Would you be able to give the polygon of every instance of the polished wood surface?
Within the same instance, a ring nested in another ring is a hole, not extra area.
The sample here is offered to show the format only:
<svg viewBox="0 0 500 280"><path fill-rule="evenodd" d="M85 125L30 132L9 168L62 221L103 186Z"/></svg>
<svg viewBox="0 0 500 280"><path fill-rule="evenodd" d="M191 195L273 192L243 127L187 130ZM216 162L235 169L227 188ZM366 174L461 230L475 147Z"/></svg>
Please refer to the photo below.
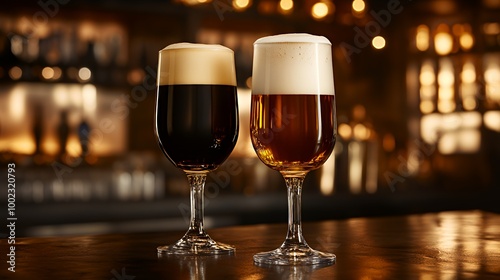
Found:
<svg viewBox="0 0 500 280"><path fill-rule="evenodd" d="M254 253L275 249L284 240L286 225L256 225L209 229L209 234L216 240L234 245L238 248L235 255L210 257L206 256L193 257L185 256L157 257L156 246L175 242L184 232L175 232L39 238L16 238L16 273L9 272L4 248L8 247L6 238L2 240L2 267L0 279L206 279L465 279L500 279L500 215L481 211L462 211L373 218L354 218L345 220L304 223L304 234L309 244L315 249L336 253L337 263L328 267L286 266L261 267L253 264L252 257Z"/></svg>

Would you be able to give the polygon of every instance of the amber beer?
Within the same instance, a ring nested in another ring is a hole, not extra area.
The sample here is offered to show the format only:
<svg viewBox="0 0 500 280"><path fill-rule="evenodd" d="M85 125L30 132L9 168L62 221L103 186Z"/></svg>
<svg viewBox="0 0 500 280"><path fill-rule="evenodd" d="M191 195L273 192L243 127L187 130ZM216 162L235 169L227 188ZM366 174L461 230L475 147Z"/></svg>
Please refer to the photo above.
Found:
<svg viewBox="0 0 500 280"><path fill-rule="evenodd" d="M334 87L329 44L317 44L294 42L295 37L290 36L284 39L292 42L284 42L262 41L255 44L251 114L251 132L252 142L259 158L267 165L276 170L310 170L320 167L328 158L334 148L336 132ZM317 58L323 56L323 61Z"/></svg>
<svg viewBox="0 0 500 280"><path fill-rule="evenodd" d="M253 147L261 161L271 168L280 172L286 182L288 202L288 228L285 240L276 250L258 253L253 256L254 263L268 265L330 265L336 262L336 255L315 250L309 246L302 235L301 212L301 196L304 179L309 171L320 167L329 157L335 145L336 131L335 99L330 41L325 37L308 34L281 34L260 38L254 44L251 110L250 126Z"/></svg>
<svg viewBox="0 0 500 280"><path fill-rule="evenodd" d="M267 116L259 118L263 121L261 123L254 122L250 125L253 144L260 159L267 165L276 170L285 170L291 168L306 170L314 169L320 166L325 162L332 151L335 144L335 132L333 120L330 116L335 113L334 95L312 95L308 94L300 95L295 94L273 95L252 94L252 115L261 114ZM257 116L253 116L252 120L258 120Z"/></svg>

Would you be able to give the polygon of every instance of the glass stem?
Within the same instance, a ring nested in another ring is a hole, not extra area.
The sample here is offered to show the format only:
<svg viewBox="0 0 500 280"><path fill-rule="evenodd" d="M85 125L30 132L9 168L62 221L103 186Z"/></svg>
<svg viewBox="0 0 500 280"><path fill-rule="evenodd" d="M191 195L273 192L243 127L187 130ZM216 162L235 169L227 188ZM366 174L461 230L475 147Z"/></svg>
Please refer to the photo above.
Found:
<svg viewBox="0 0 500 280"><path fill-rule="evenodd" d="M302 234L301 215L301 197L302 187L305 176L305 174L301 174L299 175L284 175L285 182L286 182L288 198L288 229L286 239L283 246L308 246Z"/></svg>
<svg viewBox="0 0 500 280"><path fill-rule="evenodd" d="M204 234L203 224L204 222L204 185L206 180L207 174L205 173L186 172L188 180L190 187L190 208L191 215L189 228L188 233L200 235Z"/></svg>

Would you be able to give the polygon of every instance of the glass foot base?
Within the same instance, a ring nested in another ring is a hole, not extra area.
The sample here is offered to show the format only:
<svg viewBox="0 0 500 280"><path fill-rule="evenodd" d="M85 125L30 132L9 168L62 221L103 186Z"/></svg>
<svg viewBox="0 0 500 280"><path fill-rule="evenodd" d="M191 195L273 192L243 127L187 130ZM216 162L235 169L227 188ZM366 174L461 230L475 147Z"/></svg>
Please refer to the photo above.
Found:
<svg viewBox="0 0 500 280"><path fill-rule="evenodd" d="M253 257L255 263L259 264L276 265L330 265L334 264L336 260L336 256L334 254L326 253L314 250L309 247L305 247L301 246L301 247L284 248L282 247L272 251L259 253Z"/></svg>
<svg viewBox="0 0 500 280"><path fill-rule="evenodd" d="M161 246L157 247L158 254L164 254L187 255L210 255L233 254L235 251L235 247L222 243L216 242L208 236L185 236L174 244L172 245Z"/></svg>

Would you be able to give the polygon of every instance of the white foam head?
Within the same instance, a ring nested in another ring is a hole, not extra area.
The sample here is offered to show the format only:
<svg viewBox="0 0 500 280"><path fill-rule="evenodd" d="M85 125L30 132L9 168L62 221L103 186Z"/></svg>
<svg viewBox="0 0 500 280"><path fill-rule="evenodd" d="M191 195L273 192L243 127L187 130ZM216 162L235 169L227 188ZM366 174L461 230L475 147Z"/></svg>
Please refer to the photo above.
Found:
<svg viewBox="0 0 500 280"><path fill-rule="evenodd" d="M234 58L234 52L230 49L221 45L198 44L186 43L176 43L166 47L159 52L159 56L158 77L157 81L158 85L176 85L185 84L193 85L200 84L229 85L236 86L236 80Z"/></svg>
<svg viewBox="0 0 500 280"><path fill-rule="evenodd" d="M252 83L252 94L322 94L335 95L334 88L331 43L326 37L300 33L302 34L284 34L260 38L254 44L254 49Z"/></svg>

